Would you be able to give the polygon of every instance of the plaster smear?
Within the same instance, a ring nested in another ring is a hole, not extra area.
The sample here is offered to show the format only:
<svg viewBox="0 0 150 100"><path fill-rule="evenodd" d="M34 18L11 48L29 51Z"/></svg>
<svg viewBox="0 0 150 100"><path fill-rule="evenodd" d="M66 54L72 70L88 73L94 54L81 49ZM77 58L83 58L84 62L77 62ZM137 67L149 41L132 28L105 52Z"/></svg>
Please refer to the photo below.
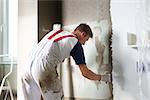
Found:
<svg viewBox="0 0 150 100"><path fill-rule="evenodd" d="M110 73L111 65L110 67L109 58L109 38L108 34L109 32L109 28L110 26L107 20L103 20L101 21L89 22L85 22L92 28L93 34L93 38L88 40L85 45L83 45L84 52L87 66L93 71L98 74L101 74ZM77 66L72 58L71 59L72 74L73 80L74 96L76 97L83 98L100 99L107 99L111 98L112 93L111 95L110 85L105 83L106 82L100 82L92 81L87 79L82 76L78 66ZM72 25L66 26L63 28L70 31L74 31L73 30L78 24L76 25ZM64 93L65 95L65 91L64 89Z"/></svg>

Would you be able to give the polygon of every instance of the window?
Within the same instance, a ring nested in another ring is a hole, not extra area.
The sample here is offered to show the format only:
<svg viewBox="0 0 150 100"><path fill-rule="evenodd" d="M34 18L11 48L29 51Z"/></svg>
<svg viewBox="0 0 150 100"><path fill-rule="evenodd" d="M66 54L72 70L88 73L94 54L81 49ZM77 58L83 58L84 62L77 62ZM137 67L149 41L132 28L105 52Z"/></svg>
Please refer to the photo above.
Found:
<svg viewBox="0 0 150 100"><path fill-rule="evenodd" d="M16 62L17 54L17 32L18 28L17 30L18 20L18 0L0 0L0 55L3 54L8 54L14 57ZM0 63L8 63L11 61L6 57L0 59Z"/></svg>
<svg viewBox="0 0 150 100"><path fill-rule="evenodd" d="M8 54L8 49L7 51L8 45L8 0L0 0L0 16L1 14L0 19L0 52L1 56L3 54ZM1 59L1 64L3 62L5 58L1 58L0 61Z"/></svg>

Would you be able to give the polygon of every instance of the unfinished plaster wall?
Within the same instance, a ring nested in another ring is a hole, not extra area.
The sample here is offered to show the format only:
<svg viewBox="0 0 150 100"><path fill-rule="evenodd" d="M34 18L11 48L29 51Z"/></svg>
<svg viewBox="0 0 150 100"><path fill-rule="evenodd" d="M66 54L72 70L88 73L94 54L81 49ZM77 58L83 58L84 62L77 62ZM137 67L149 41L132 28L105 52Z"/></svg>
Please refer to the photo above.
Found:
<svg viewBox="0 0 150 100"><path fill-rule="evenodd" d="M63 6L62 4L63 14L62 12L63 16L63 23L64 25L75 24L83 22L87 22L99 20L108 20L110 23L110 15L109 11L110 5L110 0L63 0Z"/></svg>
<svg viewBox="0 0 150 100"><path fill-rule="evenodd" d="M110 64L109 57L109 40L108 38L111 32L111 25L109 7L110 9L110 1L108 0L64 0L62 6L63 10L62 15L63 13L63 27L71 32L72 32L75 27L81 23L85 23L89 24L93 31L94 36L93 39L89 39L89 41L83 46L87 65L90 69L96 73L102 74L103 72L101 68L103 64L104 66ZM89 80L85 78L82 76L78 66L76 65L75 64L71 57L71 60L65 60L64 64L62 66L62 79L64 90L65 97L71 97L91 100L102 99L102 100L111 98L111 91L108 84L103 83L102 81L100 85L98 82ZM68 62L72 64L68 65Z"/></svg>

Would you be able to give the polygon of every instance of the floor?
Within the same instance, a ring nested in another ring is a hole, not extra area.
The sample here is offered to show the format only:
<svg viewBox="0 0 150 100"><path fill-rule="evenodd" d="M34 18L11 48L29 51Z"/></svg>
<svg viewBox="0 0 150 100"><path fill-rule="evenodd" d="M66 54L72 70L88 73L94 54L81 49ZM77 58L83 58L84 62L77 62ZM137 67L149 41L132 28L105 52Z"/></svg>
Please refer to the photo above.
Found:
<svg viewBox="0 0 150 100"><path fill-rule="evenodd" d="M73 98L65 97L64 100L114 100L112 99L94 99L82 98Z"/></svg>

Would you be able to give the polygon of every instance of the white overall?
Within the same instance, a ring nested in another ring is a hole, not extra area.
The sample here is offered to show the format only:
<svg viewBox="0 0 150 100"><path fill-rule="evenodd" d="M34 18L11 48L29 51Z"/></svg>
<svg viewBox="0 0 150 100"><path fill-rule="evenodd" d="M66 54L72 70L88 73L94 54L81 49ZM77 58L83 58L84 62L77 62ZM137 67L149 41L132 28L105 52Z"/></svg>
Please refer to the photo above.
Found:
<svg viewBox="0 0 150 100"><path fill-rule="evenodd" d="M56 68L57 64L61 63L64 59L70 56L70 53L73 48L77 42L78 41L77 38L75 38L73 34L65 31L59 30L57 31L52 31L45 36L37 45L32 51L28 60L27 67L25 73L22 77L21 82L22 80L22 91L24 95L24 100L41 100L41 96L42 96L44 100L63 100L63 91L62 86L57 74Z"/></svg>

